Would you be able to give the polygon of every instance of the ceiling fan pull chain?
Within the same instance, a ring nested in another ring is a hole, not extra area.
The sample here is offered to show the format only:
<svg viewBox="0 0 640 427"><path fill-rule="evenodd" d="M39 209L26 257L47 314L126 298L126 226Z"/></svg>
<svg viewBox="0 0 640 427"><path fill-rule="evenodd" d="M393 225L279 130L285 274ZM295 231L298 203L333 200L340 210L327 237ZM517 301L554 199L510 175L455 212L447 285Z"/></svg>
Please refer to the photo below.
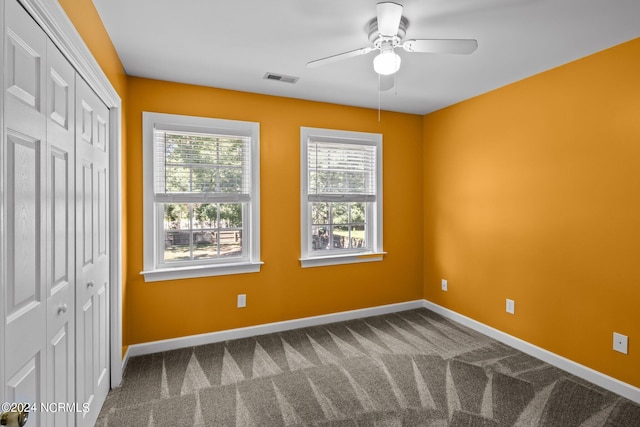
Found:
<svg viewBox="0 0 640 427"><path fill-rule="evenodd" d="M380 74L377 75L378 81L378 120L379 124L381 120L381 115L380 111L381 107L381 78Z"/></svg>
<svg viewBox="0 0 640 427"><path fill-rule="evenodd" d="M394 74L394 94L397 96L398 93L397 88L398 87L397 82L398 84L398 78L397 74Z"/></svg>

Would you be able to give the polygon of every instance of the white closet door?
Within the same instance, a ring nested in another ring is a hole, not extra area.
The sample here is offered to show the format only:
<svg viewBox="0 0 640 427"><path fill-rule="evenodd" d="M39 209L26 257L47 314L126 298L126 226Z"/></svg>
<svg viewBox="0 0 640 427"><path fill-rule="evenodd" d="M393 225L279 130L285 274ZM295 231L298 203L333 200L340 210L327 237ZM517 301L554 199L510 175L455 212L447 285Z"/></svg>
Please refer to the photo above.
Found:
<svg viewBox="0 0 640 427"><path fill-rule="evenodd" d="M78 414L78 426L93 426L110 387L109 358L109 232L108 204L109 200L108 175L108 109L82 79L78 77L76 83L76 293L77 314L76 321L76 369L77 374L76 391L78 402L90 402L90 412Z"/></svg>
<svg viewBox="0 0 640 427"><path fill-rule="evenodd" d="M5 374L4 378L5 400L11 402L44 402L46 397L46 330L47 312L46 301L48 293L46 263L47 232L46 219L46 177L44 172L46 163L46 115L45 111L46 87L46 54L47 38L40 28L15 1L5 1L4 66L4 139L2 166L4 188L5 252L2 280L5 284L2 302L5 306L5 341L3 345ZM29 426L43 426L44 422L39 412L29 416Z"/></svg>
<svg viewBox="0 0 640 427"><path fill-rule="evenodd" d="M3 401L35 403L38 409L29 415L29 426L93 426L110 387L109 356L109 266L108 110L16 0L1 2L4 30L2 42L3 98L2 145L0 149L0 192L1 201L0 278L1 329L0 368L1 397ZM85 403L89 404L89 412L50 411L42 413L40 404L76 403L81 411Z"/></svg>
<svg viewBox="0 0 640 427"><path fill-rule="evenodd" d="M47 224L48 234L47 274L47 394L46 403L66 402L75 403L75 338L74 292L75 276L74 191L75 93L75 71L51 41L48 41L46 86L47 92L46 104L47 120ZM75 425L75 413L71 411L59 411L46 414L48 427L63 427Z"/></svg>

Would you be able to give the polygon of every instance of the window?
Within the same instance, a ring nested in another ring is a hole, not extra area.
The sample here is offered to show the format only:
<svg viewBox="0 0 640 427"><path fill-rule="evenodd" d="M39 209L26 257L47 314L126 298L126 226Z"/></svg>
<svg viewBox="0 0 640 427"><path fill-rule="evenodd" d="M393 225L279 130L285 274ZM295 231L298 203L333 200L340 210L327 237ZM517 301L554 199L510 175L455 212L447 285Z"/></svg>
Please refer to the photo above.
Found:
<svg viewBox="0 0 640 427"><path fill-rule="evenodd" d="M259 237L259 123L143 112L144 170L144 275L146 281L153 281L254 272L260 270Z"/></svg>
<svg viewBox="0 0 640 427"><path fill-rule="evenodd" d="M301 132L301 262L303 267L309 267L359 262L378 261L382 259L382 146L382 135L366 133L310 128L302 127Z"/></svg>

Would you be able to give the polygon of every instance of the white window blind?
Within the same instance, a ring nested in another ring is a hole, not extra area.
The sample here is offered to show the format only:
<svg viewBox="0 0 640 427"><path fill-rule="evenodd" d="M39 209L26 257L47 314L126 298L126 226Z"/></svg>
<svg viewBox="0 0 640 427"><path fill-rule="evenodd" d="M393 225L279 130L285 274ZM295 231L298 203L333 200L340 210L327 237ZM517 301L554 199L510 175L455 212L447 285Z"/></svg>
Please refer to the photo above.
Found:
<svg viewBox="0 0 640 427"><path fill-rule="evenodd" d="M316 140L309 138L308 143L308 202L329 201L374 202L376 198L376 146L368 143L346 143L327 140Z"/></svg>
<svg viewBox="0 0 640 427"><path fill-rule="evenodd" d="M143 159L144 271L145 282L260 272L260 251L260 124L253 122L149 112L143 112Z"/></svg>
<svg viewBox="0 0 640 427"><path fill-rule="evenodd" d="M167 203L196 201L201 202L242 202L251 200L251 138L246 136L200 133L154 127L154 201Z"/></svg>
<svg viewBox="0 0 640 427"><path fill-rule="evenodd" d="M301 233L301 264L302 268L377 261L382 261L384 255L382 241L382 134L317 128L300 127Z"/></svg>

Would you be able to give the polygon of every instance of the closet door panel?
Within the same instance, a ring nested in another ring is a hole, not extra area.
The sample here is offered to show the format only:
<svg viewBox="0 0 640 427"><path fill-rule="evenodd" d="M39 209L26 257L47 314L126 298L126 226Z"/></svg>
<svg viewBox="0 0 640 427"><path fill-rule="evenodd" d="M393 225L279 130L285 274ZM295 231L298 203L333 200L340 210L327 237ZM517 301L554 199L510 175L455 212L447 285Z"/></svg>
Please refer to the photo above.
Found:
<svg viewBox="0 0 640 427"><path fill-rule="evenodd" d="M6 401L16 403L34 403L39 401L28 400L28 398L38 397L42 396L41 391L41 385L42 381L40 369L41 363L40 354L37 354L23 362L21 366L9 375L7 376L6 393ZM45 424L39 418L38 413L29 413L29 421L34 425L41 426Z"/></svg>
<svg viewBox="0 0 640 427"><path fill-rule="evenodd" d="M75 273L74 194L75 132L74 126L75 80L75 71L50 40L47 55L47 95L46 99L48 158L47 169L47 222L48 226L47 301L48 318L47 323L47 402L76 402L75 389ZM75 413L68 412L47 413L47 426L69 426L74 424Z"/></svg>
<svg viewBox="0 0 640 427"><path fill-rule="evenodd" d="M31 17L26 18L17 16L25 13L18 4L10 5L11 10L7 14L9 18L16 17L15 21L11 22L11 19L7 19L5 52L6 56L5 80L7 85L7 92L24 103L29 108L41 112L42 110L43 87L41 78L46 44L46 38L42 32L33 31L34 23L25 22Z"/></svg>
<svg viewBox="0 0 640 427"><path fill-rule="evenodd" d="M46 118L44 112L47 38L39 27L16 1L5 1L4 50L3 67L4 77L4 125L2 166L4 187L5 251L3 278L4 284L4 341L2 350L4 362L4 395L7 400L18 402L43 402L46 397L46 300L47 296L46 277L47 236L46 213ZM28 419L31 426L43 425L38 412Z"/></svg>
<svg viewBox="0 0 640 427"><path fill-rule="evenodd" d="M49 158L50 165L49 182L52 189L50 210L51 242L51 256L52 260L49 279L51 294L55 294L60 287L68 286L72 281L74 276L73 269L69 262L73 260L73 245L70 245L69 238L72 233L70 221L73 217L73 211L69 205L73 200L73 193L70 187L73 169L72 159L73 153L56 147L52 147Z"/></svg>
<svg viewBox="0 0 640 427"><path fill-rule="evenodd" d="M41 267L45 260L41 248L41 237L42 231L40 217L42 212L40 196L43 191L40 164L42 141L33 139L25 135L20 135L9 131L7 137L7 149L8 225L13 235L8 238L7 264L8 282L7 314L10 318L23 316L42 300L41 291Z"/></svg>
<svg viewBox="0 0 640 427"><path fill-rule="evenodd" d="M47 355L48 359L48 371L47 376L48 386L46 403L66 402L70 403L75 402L74 388L73 379L75 374L73 369L73 365L69 366L69 360L73 360L74 354L74 350L73 331L70 326L69 322L64 322L62 327L58 328L57 334L51 337L48 343ZM74 414L71 412L60 411L47 414L47 426L52 427L56 426L61 427L74 425Z"/></svg>
<svg viewBox="0 0 640 427"><path fill-rule="evenodd" d="M109 274L108 161L108 109L82 79L78 78L76 88L76 226L77 233L76 246L76 280L76 303L81 309L76 320L77 345L76 366L79 373L76 384L78 400L91 403L90 413L78 415L77 425L93 425L108 391L110 378L109 371Z"/></svg>

